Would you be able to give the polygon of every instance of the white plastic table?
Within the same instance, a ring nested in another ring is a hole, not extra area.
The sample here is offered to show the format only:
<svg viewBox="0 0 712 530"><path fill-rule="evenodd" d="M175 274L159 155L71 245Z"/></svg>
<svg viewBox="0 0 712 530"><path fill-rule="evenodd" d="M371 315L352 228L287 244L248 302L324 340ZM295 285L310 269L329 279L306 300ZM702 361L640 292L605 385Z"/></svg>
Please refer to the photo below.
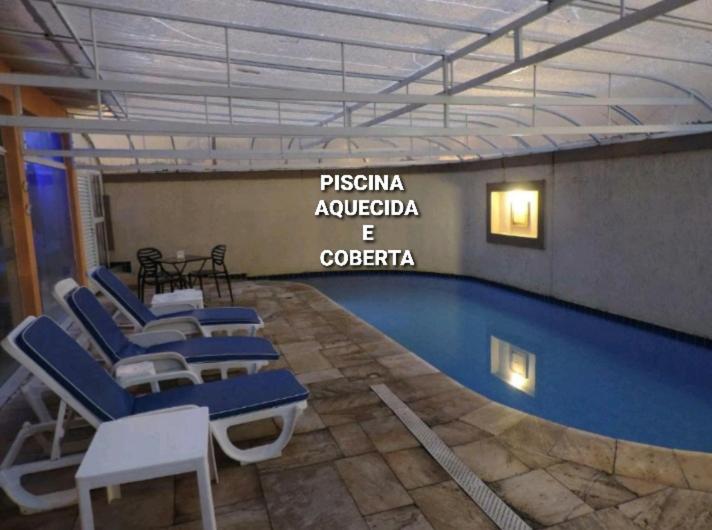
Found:
<svg viewBox="0 0 712 530"><path fill-rule="evenodd" d="M200 309L204 308L204 301L203 292L199 289L181 289L166 293L154 294L152 298L151 305L152 308L158 308L168 306L183 306L185 305L193 307L195 309Z"/></svg>
<svg viewBox="0 0 712 530"><path fill-rule="evenodd" d="M203 526L207 530L216 530L216 523L210 481L211 469L215 472L213 452L209 429L209 413L207 408L185 407L161 412L134 416L100 424L94 437L75 476L79 499L81 526L82 530L93 530L94 526L90 493L91 489L107 487L111 496L112 489L123 483L145 480L190 472L197 474Z"/></svg>

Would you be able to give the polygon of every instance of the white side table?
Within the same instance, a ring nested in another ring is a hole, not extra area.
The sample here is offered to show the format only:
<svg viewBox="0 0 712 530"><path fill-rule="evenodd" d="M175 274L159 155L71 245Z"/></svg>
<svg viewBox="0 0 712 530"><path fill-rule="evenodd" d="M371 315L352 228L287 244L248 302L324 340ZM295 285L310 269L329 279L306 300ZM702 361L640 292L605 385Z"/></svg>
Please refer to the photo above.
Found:
<svg viewBox="0 0 712 530"><path fill-rule="evenodd" d="M216 471L209 429L209 408L182 407L166 411L139 415L101 424L94 437L75 476L78 490L82 530L94 530L90 490L107 486L110 496L119 484L191 472L197 474L203 526L205 530L216 530L216 523L210 482L211 470Z"/></svg>
<svg viewBox="0 0 712 530"><path fill-rule="evenodd" d="M182 289L167 293L154 294L152 298L151 305L152 308L158 308L168 306L190 306L196 309L200 309L204 308L204 301L203 292L199 289Z"/></svg>

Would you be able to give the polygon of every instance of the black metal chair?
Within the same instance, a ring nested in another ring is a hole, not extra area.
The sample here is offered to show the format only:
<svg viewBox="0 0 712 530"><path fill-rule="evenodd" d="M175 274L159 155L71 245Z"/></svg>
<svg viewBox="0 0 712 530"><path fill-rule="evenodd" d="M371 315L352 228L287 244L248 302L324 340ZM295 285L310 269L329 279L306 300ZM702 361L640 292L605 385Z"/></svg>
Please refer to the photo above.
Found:
<svg viewBox="0 0 712 530"><path fill-rule="evenodd" d="M189 282L191 286L196 278L202 291L203 287L203 279L212 277L215 283L217 291L219 297L221 297L220 283L218 279L222 278L226 281L230 296L231 302L234 305L234 298L231 283L230 274L225 264L226 245L221 244L214 246L211 252L211 266L208 270L203 267L196 271L189 272Z"/></svg>
<svg viewBox="0 0 712 530"><path fill-rule="evenodd" d="M175 283L180 281L176 274L169 273L164 269L159 260L163 257L159 249L152 247L147 247L137 250L137 259L139 263L138 280L138 290L139 298L144 302L145 286L153 286L156 293L162 293L164 285L168 284L171 291L174 289Z"/></svg>

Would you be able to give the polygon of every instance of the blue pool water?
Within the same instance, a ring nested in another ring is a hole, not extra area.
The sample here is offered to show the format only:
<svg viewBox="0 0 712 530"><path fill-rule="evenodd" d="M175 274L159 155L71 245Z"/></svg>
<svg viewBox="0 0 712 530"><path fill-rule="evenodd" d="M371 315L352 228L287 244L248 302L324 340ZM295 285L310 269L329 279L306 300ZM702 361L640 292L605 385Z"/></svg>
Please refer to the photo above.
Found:
<svg viewBox="0 0 712 530"><path fill-rule="evenodd" d="M712 350L618 321L572 309L535 297L468 279L426 275L368 273L310 277L302 279L466 386L496 401L535 415L570 426L622 439L682 449L712 451Z"/></svg>

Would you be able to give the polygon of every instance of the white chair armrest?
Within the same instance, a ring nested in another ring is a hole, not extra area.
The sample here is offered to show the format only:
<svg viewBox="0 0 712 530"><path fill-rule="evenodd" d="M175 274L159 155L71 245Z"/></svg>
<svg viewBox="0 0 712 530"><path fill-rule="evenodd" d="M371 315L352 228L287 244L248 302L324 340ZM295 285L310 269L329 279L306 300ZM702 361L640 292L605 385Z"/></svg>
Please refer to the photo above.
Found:
<svg viewBox="0 0 712 530"><path fill-rule="evenodd" d="M154 320L145 325L143 329L144 332L160 330L177 330L187 335L198 334L198 335L207 336L199 322L196 318L188 316L182 316L180 317L168 317Z"/></svg>
<svg viewBox="0 0 712 530"><path fill-rule="evenodd" d="M133 343L143 347L149 347L166 343L186 340L185 334L178 330L166 329L168 330L160 330L137 333L128 336L128 339Z"/></svg>
<svg viewBox="0 0 712 530"><path fill-rule="evenodd" d="M174 304L162 304L158 306L151 306L150 310L157 316L160 316L172 313L183 311L190 311L195 309L195 306L187 303L176 303Z"/></svg>
<svg viewBox="0 0 712 530"><path fill-rule="evenodd" d="M153 362L156 372L162 372L180 370L190 370L188 364L183 356L176 352L159 352L150 354L138 355L124 359L114 364L112 373L115 375L118 368L132 364L147 362Z"/></svg>
<svg viewBox="0 0 712 530"><path fill-rule="evenodd" d="M180 370L179 371L165 372L153 374L146 374L123 378L118 383L124 388L128 388L144 384L150 384L154 392L156 391L160 391L160 389L157 385L162 381L187 380L194 384L201 384L202 382L196 374L190 371Z"/></svg>

